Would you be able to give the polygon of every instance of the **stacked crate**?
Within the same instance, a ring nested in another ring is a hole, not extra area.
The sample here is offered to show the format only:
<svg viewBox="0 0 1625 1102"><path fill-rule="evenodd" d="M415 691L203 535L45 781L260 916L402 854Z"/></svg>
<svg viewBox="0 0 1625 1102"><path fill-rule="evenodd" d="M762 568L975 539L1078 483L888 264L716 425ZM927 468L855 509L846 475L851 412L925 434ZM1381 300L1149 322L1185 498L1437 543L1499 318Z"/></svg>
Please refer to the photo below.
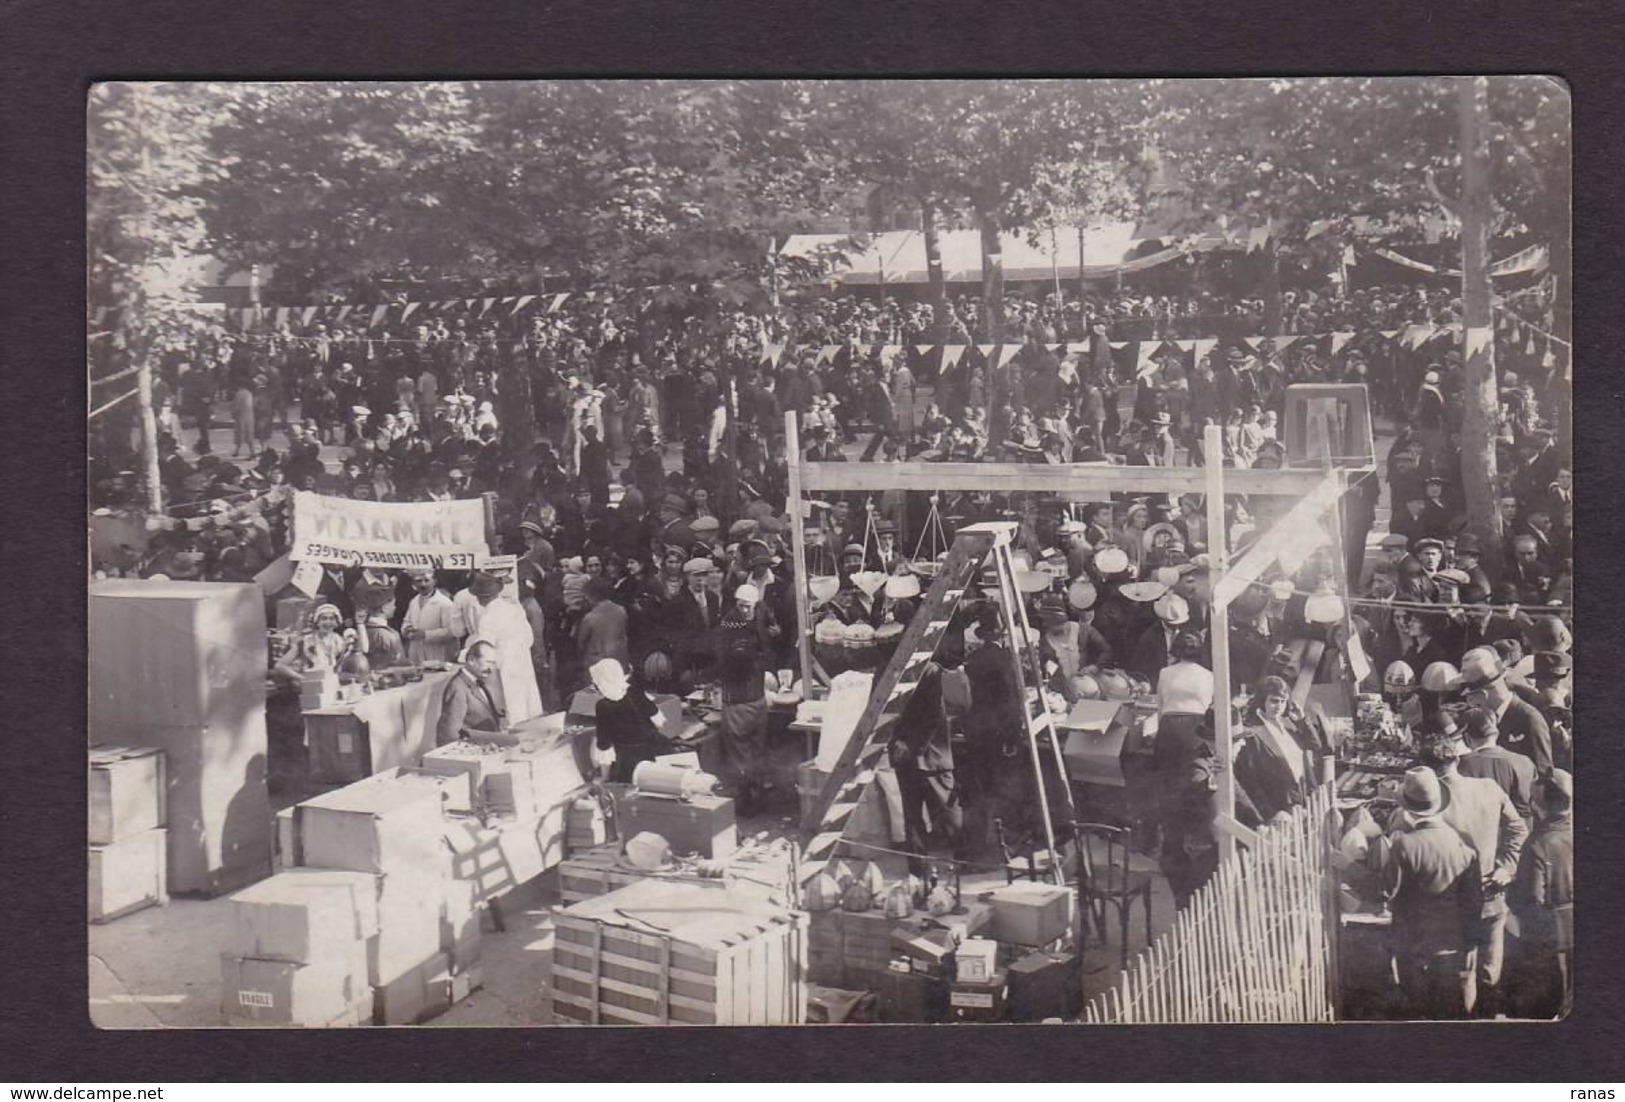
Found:
<svg viewBox="0 0 1625 1102"><path fill-rule="evenodd" d="M645 1025L785 1025L805 1022L807 1001L803 967L806 915L788 909L739 904L702 885L641 881L556 913L552 968L552 1001L556 1019L563 1023Z"/></svg>
<svg viewBox="0 0 1625 1102"><path fill-rule="evenodd" d="M312 1026L359 1025L373 1017L373 992L368 973L368 946L379 934L378 879L369 873L316 869L295 869L278 874L233 895L228 951L222 954L222 1014L227 1024Z"/></svg>
<svg viewBox="0 0 1625 1102"><path fill-rule="evenodd" d="M146 907L167 903L164 755L157 749L141 747L101 746L89 750L88 789L88 909L91 922L105 923Z"/></svg>
<svg viewBox="0 0 1625 1102"><path fill-rule="evenodd" d="M623 860L621 842L609 842L572 855L559 865L560 891L565 905L578 903L645 879L702 884L723 889L731 896L750 897L789 906L794 900L791 881L792 854L788 843L747 845L719 861L707 862L713 875L701 876L697 862L669 872L653 873L632 867Z"/></svg>
<svg viewBox="0 0 1625 1102"><path fill-rule="evenodd" d="M295 872L313 869L342 870L364 876L370 885L375 927L362 940L361 975L372 990L373 1004L369 1017L377 1024L405 1024L430 1018L450 1007L454 994L479 987L479 928L473 884L457 880L446 842L455 825L447 819L446 807L469 802L469 778L391 770L297 805L281 822L283 860L296 863ZM343 954L324 958L331 975L355 961Z"/></svg>
<svg viewBox="0 0 1625 1102"><path fill-rule="evenodd" d="M264 698L266 631L263 591L254 584L109 579L91 584L89 606L89 732L91 745L145 746L163 750L165 759L166 857L168 891L216 896L265 877L271 867L270 841L262 825L271 819L266 787L267 745Z"/></svg>

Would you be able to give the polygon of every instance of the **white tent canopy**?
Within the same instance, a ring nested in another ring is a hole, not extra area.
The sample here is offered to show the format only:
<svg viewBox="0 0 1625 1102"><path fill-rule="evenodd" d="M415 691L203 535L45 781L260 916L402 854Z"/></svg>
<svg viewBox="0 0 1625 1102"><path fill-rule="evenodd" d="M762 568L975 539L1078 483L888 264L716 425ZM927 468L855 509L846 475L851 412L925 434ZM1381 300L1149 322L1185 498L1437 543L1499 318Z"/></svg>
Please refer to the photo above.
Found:
<svg viewBox="0 0 1625 1102"><path fill-rule="evenodd" d="M850 252L831 277L850 285L913 284L929 282L923 233L919 231L890 231L873 235L809 234L791 236L779 251L785 257L810 257L848 240L867 241L867 246ZM1224 238L1214 235L1162 239L1168 247L1130 262L1123 259L1147 238L1136 238L1134 223L1115 223L1087 228L1083 242L1084 276L1103 277L1154 267L1189 253L1225 246ZM1079 277L1079 240L1076 228L1061 227L1052 232L1040 230L1036 247L1025 235L1003 234L1000 239L1006 280L1030 280ZM951 282L977 281L982 277L982 250L979 232L972 229L940 232L939 243L945 278Z"/></svg>

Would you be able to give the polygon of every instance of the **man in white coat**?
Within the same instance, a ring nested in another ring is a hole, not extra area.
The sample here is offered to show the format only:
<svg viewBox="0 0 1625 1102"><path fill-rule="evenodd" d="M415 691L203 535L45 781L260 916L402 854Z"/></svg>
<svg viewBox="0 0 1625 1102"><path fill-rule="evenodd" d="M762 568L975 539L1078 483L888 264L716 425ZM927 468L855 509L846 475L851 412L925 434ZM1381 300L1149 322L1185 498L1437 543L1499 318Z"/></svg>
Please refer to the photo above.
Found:
<svg viewBox="0 0 1625 1102"><path fill-rule="evenodd" d="M542 715L544 711L531 655L533 632L528 618L519 601L503 594L505 578L496 574L475 571L467 591L476 600L473 608L465 607L460 618L467 629L467 644L486 641L494 646L500 663L500 675L510 724Z"/></svg>
<svg viewBox="0 0 1625 1102"><path fill-rule="evenodd" d="M455 660L458 650L458 617L451 598L437 586L433 568L424 567L407 571L416 591L408 606L402 624L402 637L406 643L409 662L420 665L428 661L449 662Z"/></svg>

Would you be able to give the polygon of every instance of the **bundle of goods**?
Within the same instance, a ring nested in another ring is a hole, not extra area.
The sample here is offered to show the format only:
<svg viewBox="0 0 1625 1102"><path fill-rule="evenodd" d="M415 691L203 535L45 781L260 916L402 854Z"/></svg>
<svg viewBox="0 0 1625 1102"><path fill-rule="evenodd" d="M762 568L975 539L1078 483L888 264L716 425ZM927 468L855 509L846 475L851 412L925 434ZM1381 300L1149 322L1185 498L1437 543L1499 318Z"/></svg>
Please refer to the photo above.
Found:
<svg viewBox="0 0 1625 1102"><path fill-rule="evenodd" d="M88 791L88 907L90 921L103 923L168 900L166 866L165 756L159 750L141 747L101 746L89 750Z"/></svg>
<svg viewBox="0 0 1625 1102"><path fill-rule="evenodd" d="M551 995L555 1015L561 1023L644 1025L675 1024L718 1025L799 1025L808 1017L803 961L806 919L799 911L731 900L701 885L644 880L556 912Z"/></svg>
<svg viewBox="0 0 1625 1102"><path fill-rule="evenodd" d="M447 776L391 770L287 809L277 820L284 872L233 897L237 912L236 937L223 965L226 1019L304 1025L341 1024L353 1016L354 1001L367 1000L366 1018L378 1024L406 1024L434 1016L480 985L477 884L457 876L456 854L446 846L458 830L446 808L471 803L469 775Z"/></svg>
<svg viewBox="0 0 1625 1102"><path fill-rule="evenodd" d="M595 795L586 795L573 800L566 812L566 849L572 853L594 849L606 844L610 833L609 820L602 802Z"/></svg>
<svg viewBox="0 0 1625 1102"><path fill-rule="evenodd" d="M1415 745L1408 728L1379 695L1363 693L1358 699L1356 714L1342 738L1336 741L1338 758L1341 763L1371 772L1403 773L1415 760Z"/></svg>

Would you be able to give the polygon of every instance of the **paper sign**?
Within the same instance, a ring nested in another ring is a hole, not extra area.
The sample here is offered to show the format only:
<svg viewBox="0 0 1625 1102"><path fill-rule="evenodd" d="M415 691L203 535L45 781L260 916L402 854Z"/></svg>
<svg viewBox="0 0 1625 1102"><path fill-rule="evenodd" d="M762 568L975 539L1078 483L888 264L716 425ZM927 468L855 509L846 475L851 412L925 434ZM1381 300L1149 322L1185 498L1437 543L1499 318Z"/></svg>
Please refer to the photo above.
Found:
<svg viewBox="0 0 1625 1102"><path fill-rule="evenodd" d="M339 732L336 739L337 747L337 752L341 755L348 755L353 752L354 742L353 734L350 732Z"/></svg>
<svg viewBox="0 0 1625 1102"><path fill-rule="evenodd" d="M299 562L292 575L291 583L309 598L316 598L323 575L321 563L314 559L307 559Z"/></svg>
<svg viewBox="0 0 1625 1102"><path fill-rule="evenodd" d="M952 991L950 997L951 1005L957 1007L982 1008L991 1009L994 1004L994 995L990 992Z"/></svg>
<svg viewBox="0 0 1625 1102"><path fill-rule="evenodd" d="M478 498L441 502L383 503L332 497L302 491L294 493L293 536L289 554L293 560L379 568L434 567L439 569L464 570L472 568L477 557L487 553L484 502Z"/></svg>
<svg viewBox="0 0 1625 1102"><path fill-rule="evenodd" d="M1358 632L1350 632L1348 638L1345 652L1349 661L1350 669L1357 684L1370 677L1373 671L1368 659L1363 649L1363 644Z"/></svg>
<svg viewBox="0 0 1625 1102"><path fill-rule="evenodd" d="M268 992L248 991L239 991L239 1001L241 1005L255 1007L274 1008L274 999L272 994Z"/></svg>

